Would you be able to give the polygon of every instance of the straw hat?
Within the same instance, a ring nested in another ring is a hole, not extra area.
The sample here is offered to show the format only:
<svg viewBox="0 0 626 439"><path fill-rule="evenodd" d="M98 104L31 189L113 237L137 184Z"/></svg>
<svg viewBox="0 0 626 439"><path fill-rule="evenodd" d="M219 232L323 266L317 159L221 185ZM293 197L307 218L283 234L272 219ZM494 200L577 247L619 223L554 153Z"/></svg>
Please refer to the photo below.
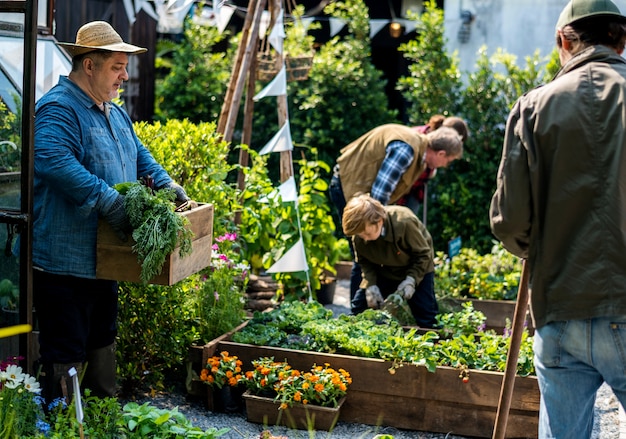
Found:
<svg viewBox="0 0 626 439"><path fill-rule="evenodd" d="M60 46L64 47L73 57L97 50L105 50L115 52L123 52L132 54L145 53L147 49L129 44L124 42L119 34L113 28L109 23L102 21L94 21L84 25L77 31L75 43L56 43Z"/></svg>

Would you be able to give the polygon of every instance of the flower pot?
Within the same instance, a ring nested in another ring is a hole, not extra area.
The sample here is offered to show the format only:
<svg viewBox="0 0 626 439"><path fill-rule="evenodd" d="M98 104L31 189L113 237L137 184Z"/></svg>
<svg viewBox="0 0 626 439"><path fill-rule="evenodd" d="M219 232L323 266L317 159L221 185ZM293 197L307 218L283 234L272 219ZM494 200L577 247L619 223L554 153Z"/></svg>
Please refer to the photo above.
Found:
<svg viewBox="0 0 626 439"><path fill-rule="evenodd" d="M271 398L254 395L247 391L242 395L245 402L247 418L249 422L257 423L267 425L282 425L293 429L310 430L317 430L332 431L340 415L340 411L346 397L341 399L337 407L323 407L315 405L295 403L290 407L283 409L279 409L281 403Z"/></svg>
<svg viewBox="0 0 626 439"><path fill-rule="evenodd" d="M336 287L336 279L327 277L321 280L321 285L320 289L316 291L316 295L317 301L323 305L333 304Z"/></svg>
<svg viewBox="0 0 626 439"><path fill-rule="evenodd" d="M209 411L224 413L239 413L243 408L242 394L244 389L238 387L224 386L220 389L218 388L208 387L207 407Z"/></svg>

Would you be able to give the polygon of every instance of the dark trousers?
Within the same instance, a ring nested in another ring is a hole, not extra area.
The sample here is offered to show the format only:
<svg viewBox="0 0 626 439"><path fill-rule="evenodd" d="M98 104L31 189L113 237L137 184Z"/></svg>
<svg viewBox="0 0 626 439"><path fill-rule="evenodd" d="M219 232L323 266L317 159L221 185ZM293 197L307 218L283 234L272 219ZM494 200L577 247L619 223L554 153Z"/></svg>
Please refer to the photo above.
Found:
<svg viewBox="0 0 626 439"><path fill-rule="evenodd" d="M87 352L114 344L117 330L116 323L118 308L118 286L116 281L89 279L46 273L39 270L33 270L33 298L39 325L40 363L45 364L62 363L81 363L86 360Z"/></svg>
<svg viewBox="0 0 626 439"><path fill-rule="evenodd" d="M434 273L427 273L416 288L415 293L408 302L410 308L418 326L426 328L432 328L436 327L436 316L438 313L438 306L434 291ZM398 285L402 281L396 281L388 279L379 275L377 279L377 284L383 297L386 298L397 290ZM351 302L352 314L358 314L364 311L368 308L366 298L365 289L359 288Z"/></svg>
<svg viewBox="0 0 626 439"><path fill-rule="evenodd" d="M332 177L329 189L329 196L332 203L334 204L338 218L337 224L339 229L342 230L342 226L341 224L344 208L345 210L346 202L343 192L339 175L336 173ZM353 262L350 279L350 299L353 300L358 289L362 279L362 273L360 265L355 262ZM354 251L351 239L348 239L350 250L354 261Z"/></svg>

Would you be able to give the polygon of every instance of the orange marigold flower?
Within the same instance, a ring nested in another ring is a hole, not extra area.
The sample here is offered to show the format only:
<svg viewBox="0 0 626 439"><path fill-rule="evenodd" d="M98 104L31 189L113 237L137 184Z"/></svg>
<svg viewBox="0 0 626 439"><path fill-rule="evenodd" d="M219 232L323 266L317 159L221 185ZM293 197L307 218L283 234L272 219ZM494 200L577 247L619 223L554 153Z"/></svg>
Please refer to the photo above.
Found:
<svg viewBox="0 0 626 439"><path fill-rule="evenodd" d="M300 391L297 391L294 395L294 401L298 401L297 402L301 401L302 397L302 395Z"/></svg>
<svg viewBox="0 0 626 439"><path fill-rule="evenodd" d="M321 383L317 383L314 388L315 390L316 391L320 393L324 391L324 385Z"/></svg>
<svg viewBox="0 0 626 439"><path fill-rule="evenodd" d="M233 377L233 372L231 371L226 371L226 377L229 378Z"/></svg>

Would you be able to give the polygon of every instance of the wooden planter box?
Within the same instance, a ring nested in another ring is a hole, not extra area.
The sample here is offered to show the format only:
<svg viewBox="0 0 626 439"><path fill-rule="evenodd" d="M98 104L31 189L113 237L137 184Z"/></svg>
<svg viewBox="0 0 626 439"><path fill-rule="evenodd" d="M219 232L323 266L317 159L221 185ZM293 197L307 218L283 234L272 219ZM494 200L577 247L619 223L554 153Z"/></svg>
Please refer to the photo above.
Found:
<svg viewBox="0 0 626 439"><path fill-rule="evenodd" d="M308 430L310 429L330 431L334 428L340 416L341 408L347 398L343 397L336 408L318 406L310 404L306 405L300 404L294 404L290 407L279 411L280 403L271 398L258 396L252 394L247 391L242 395L245 402L247 421L267 425L282 425L294 429Z"/></svg>
<svg viewBox="0 0 626 439"><path fill-rule="evenodd" d="M390 374L391 363L383 360L344 355L302 351L229 342L229 336L223 336L202 347L202 365L210 357L223 350L239 357L243 362L244 371L252 369L251 361L261 357L273 357L278 361L286 360L296 369L307 370L314 364L329 363L334 369L343 368L349 372L353 380L338 420L345 422L391 426L402 429L446 433L457 435L491 438L493 432L503 377L503 373L469 370L469 382L465 383L459 377L459 370L448 367L438 367L435 373L428 372L425 368L406 364ZM516 377L506 433L506 438L537 438L539 403L540 397L536 377L521 377Z"/></svg>
<svg viewBox="0 0 626 439"><path fill-rule="evenodd" d="M211 256L213 220L213 204L199 204L199 207L180 213L190 221L189 227L194 234L192 241L192 253L181 259L178 247L170 254L163 267L161 274L153 278L149 283L164 285L172 285L210 265ZM132 247L135 243L131 236L126 243L120 240L107 222L100 220L98 227L96 271L96 277L100 279L134 282L140 282L141 265L138 261L137 254L133 252Z"/></svg>

